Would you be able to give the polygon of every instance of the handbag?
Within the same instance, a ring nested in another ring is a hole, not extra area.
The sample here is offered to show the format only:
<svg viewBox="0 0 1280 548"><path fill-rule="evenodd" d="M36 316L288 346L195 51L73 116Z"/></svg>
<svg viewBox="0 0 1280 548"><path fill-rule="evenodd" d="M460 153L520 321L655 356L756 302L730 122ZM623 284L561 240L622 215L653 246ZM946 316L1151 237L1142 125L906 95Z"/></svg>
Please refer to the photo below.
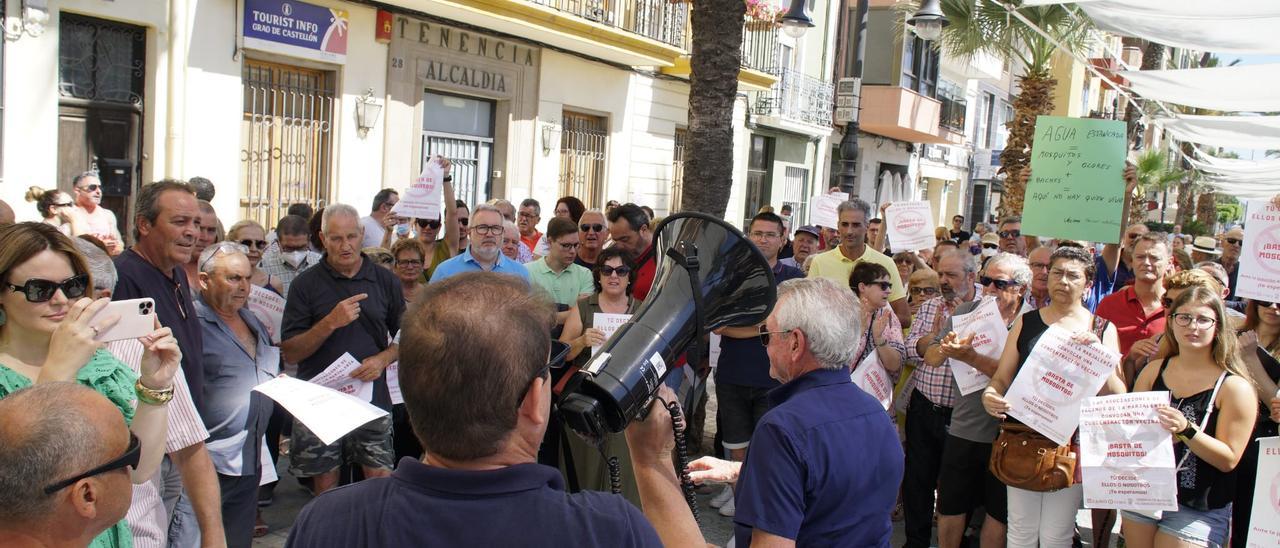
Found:
<svg viewBox="0 0 1280 548"><path fill-rule="evenodd" d="M1000 481L1008 486L1030 491L1041 492L1055 491L1069 487L1073 484L1077 458L1069 445L1061 446L1026 425L1006 422L1000 425L1000 432L993 444L989 465L990 472Z"/></svg>

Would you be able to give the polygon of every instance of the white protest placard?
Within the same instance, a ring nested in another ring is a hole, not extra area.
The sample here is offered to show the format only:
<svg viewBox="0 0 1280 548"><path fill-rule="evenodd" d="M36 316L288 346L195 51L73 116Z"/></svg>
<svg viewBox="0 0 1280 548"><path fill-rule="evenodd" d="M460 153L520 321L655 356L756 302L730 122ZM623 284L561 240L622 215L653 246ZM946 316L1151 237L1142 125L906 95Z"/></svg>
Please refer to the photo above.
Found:
<svg viewBox="0 0 1280 548"><path fill-rule="evenodd" d="M392 404L395 405L404 403L403 397L401 392L398 373L398 360L388 365L386 372L387 384Z"/></svg>
<svg viewBox="0 0 1280 548"><path fill-rule="evenodd" d="M812 210L810 220L811 224L822 227L834 229L838 228L838 208L841 203L846 200L835 194L822 195L814 196L811 201Z"/></svg>
<svg viewBox="0 0 1280 548"><path fill-rule="evenodd" d="M926 201L914 201L910 202L894 202L887 208L885 213L888 239L892 244L894 250L909 251L924 249L932 249L937 243L930 217L930 204Z"/></svg>
<svg viewBox="0 0 1280 548"><path fill-rule="evenodd" d="M710 350L709 363L711 368L717 368L721 352L721 335L714 333L709 333L709 342Z"/></svg>
<svg viewBox="0 0 1280 548"><path fill-rule="evenodd" d="M1280 546L1280 437L1271 437L1258 440L1260 445L1254 496L1247 544L1248 548L1269 548Z"/></svg>
<svg viewBox="0 0 1280 548"><path fill-rule="evenodd" d="M630 320L632 314L595 313L593 316L593 323L592 327L602 332L605 337L606 341L624 324ZM591 350L593 355L599 351L599 346L593 346Z"/></svg>
<svg viewBox="0 0 1280 548"><path fill-rule="evenodd" d="M1177 511L1176 469L1171 434L1160 425L1157 410L1170 402L1169 391L1144 392L1087 398L1082 405L1080 415L1080 437L1081 451L1079 464L1082 468L1084 503L1087 508L1119 509L1145 511Z"/></svg>
<svg viewBox="0 0 1280 548"><path fill-rule="evenodd" d="M438 160L434 158L424 166L422 173L414 181L400 196L399 201L391 208L391 213L401 217L427 219L441 219L441 206L443 199L443 184L444 170Z"/></svg>
<svg viewBox="0 0 1280 548"><path fill-rule="evenodd" d="M373 393L373 383L356 379L349 375L361 366L361 362L357 360L349 353L344 353L328 367L309 381L314 384L324 386L361 399L366 402L371 402Z"/></svg>
<svg viewBox="0 0 1280 548"><path fill-rule="evenodd" d="M997 360L1003 351L1008 334L1008 329L1000 313L998 305L994 298L984 298L980 305L968 314L952 316L953 330L961 339L972 335L971 345L978 354ZM986 388L990 381L988 376L969 365L958 360L951 359L947 360L963 396Z"/></svg>
<svg viewBox="0 0 1280 548"><path fill-rule="evenodd" d="M250 293L246 304L250 310L264 325L268 330L272 344L279 344L281 335L282 321L286 300L279 295L261 286L251 285Z"/></svg>
<svg viewBox="0 0 1280 548"><path fill-rule="evenodd" d="M879 362L876 351L873 349L855 368L851 375L851 380L854 384L880 402L884 409L888 410L891 404L894 386L883 366Z"/></svg>
<svg viewBox="0 0 1280 548"><path fill-rule="evenodd" d="M1270 302L1280 302L1280 211L1268 200L1248 200L1246 206L1244 236L1241 255L1239 259L1236 296Z"/></svg>
<svg viewBox="0 0 1280 548"><path fill-rule="evenodd" d="M1071 333L1056 326L1049 326L1042 335L1019 371L1005 397L1010 407L1008 414L1060 445L1068 444L1079 423L1079 411L1085 398L1095 396L1120 361L1120 354L1098 342L1086 345L1073 341Z"/></svg>
<svg viewBox="0 0 1280 548"><path fill-rule="evenodd" d="M358 427L389 413L357 398L329 388L290 377L281 376L253 388L279 403L316 435L326 445L331 444Z"/></svg>

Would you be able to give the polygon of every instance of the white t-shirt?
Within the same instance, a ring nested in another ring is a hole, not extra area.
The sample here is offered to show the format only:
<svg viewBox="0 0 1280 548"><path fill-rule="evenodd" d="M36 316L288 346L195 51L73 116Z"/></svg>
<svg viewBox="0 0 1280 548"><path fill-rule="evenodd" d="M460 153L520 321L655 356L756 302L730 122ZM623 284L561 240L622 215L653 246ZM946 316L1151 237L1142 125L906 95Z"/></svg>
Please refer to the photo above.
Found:
<svg viewBox="0 0 1280 548"><path fill-rule="evenodd" d="M365 216L360 219L360 223L364 230L362 247L380 247L386 231L378 220L370 216Z"/></svg>

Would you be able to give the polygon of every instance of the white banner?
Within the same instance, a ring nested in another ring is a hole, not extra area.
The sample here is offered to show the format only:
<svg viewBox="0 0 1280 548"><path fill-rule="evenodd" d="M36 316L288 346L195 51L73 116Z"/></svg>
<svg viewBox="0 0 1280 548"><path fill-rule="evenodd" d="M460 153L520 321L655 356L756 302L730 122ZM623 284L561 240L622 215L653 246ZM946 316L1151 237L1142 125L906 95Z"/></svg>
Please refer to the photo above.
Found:
<svg viewBox="0 0 1280 548"><path fill-rule="evenodd" d="M1176 463L1174 457L1171 434L1160 425L1157 410L1170 403L1169 391L1157 391L1087 398L1080 409L1080 464L1082 471L1085 507L1150 511L1177 511Z"/></svg>
<svg viewBox="0 0 1280 548"><path fill-rule="evenodd" d="M391 213L401 217L427 219L441 219L441 206L443 199L443 184L444 170L438 161L434 158L427 163L422 172L415 180L400 196L398 202L391 208Z"/></svg>
<svg viewBox="0 0 1280 548"><path fill-rule="evenodd" d="M1270 302L1280 302L1280 211L1271 204L1269 200L1248 200L1246 204L1244 238L1241 255L1239 259L1236 296Z"/></svg>
<svg viewBox="0 0 1280 548"><path fill-rule="evenodd" d="M934 233L934 228L930 220L930 203L926 201L894 202L885 211L888 240L895 251L913 251L923 249L932 249L937 243Z"/></svg>
<svg viewBox="0 0 1280 548"><path fill-rule="evenodd" d="M247 305L252 313L264 324L268 331L273 344L280 344L282 320L286 301L283 297L261 286L251 285L250 293L247 301Z"/></svg>
<svg viewBox="0 0 1280 548"><path fill-rule="evenodd" d="M811 209L810 223L817 226L834 229L838 228L838 208L841 203L846 200L835 194L822 195L814 196L811 201Z"/></svg>
<svg viewBox="0 0 1280 548"><path fill-rule="evenodd" d="M857 386L877 400L887 411L890 407L893 393L893 384L884 368L879 361L876 352L873 348L851 374L851 381Z"/></svg>
<svg viewBox="0 0 1280 548"><path fill-rule="evenodd" d="M387 412L347 394L322 386L290 377L281 376L259 385L254 388L283 406L327 445L335 442L348 433L365 424L388 414Z"/></svg>
<svg viewBox="0 0 1280 548"><path fill-rule="evenodd" d="M361 362L357 360L349 353L344 353L328 367L308 382L327 387L337 391L357 397L368 403L372 400L374 383L352 378L350 374L361 366Z"/></svg>
<svg viewBox="0 0 1280 548"><path fill-rule="evenodd" d="M998 361L1003 350L1008 334L1008 329L1001 315L996 300L990 297L985 297L980 305L968 314L952 316L953 330L960 338L972 336L970 344L978 354ZM991 380L988 376L969 365L958 360L950 359L948 361L962 395L967 395L985 388Z"/></svg>
<svg viewBox="0 0 1280 548"><path fill-rule="evenodd" d="M1248 548L1269 548L1280 546L1280 437L1260 439L1259 458L1248 540Z"/></svg>
<svg viewBox="0 0 1280 548"><path fill-rule="evenodd" d="M632 314L595 313L593 316L593 325L592 327L602 332L606 341L613 336L617 329L630 320ZM600 346L593 346L591 350L592 355L599 351Z"/></svg>
<svg viewBox="0 0 1280 548"><path fill-rule="evenodd" d="M1079 424L1081 406L1085 398L1095 396L1120 361L1120 354L1098 342L1086 345L1071 340L1072 334L1056 326L1049 326L1042 335L1019 371L1005 397L1010 406L1009 414L1060 445L1066 445Z"/></svg>

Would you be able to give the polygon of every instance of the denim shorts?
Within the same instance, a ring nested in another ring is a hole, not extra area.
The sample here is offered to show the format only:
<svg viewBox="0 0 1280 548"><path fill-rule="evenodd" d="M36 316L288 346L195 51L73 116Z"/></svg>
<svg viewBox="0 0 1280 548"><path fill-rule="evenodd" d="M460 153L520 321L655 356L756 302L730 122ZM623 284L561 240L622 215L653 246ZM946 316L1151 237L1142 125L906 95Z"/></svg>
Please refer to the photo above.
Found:
<svg viewBox="0 0 1280 548"><path fill-rule="evenodd" d="M1164 511L1160 520L1128 511L1123 512L1124 519L1156 526L1158 530L1190 544L1212 548L1219 548L1227 544L1232 509L1230 504L1224 507L1207 511L1202 511L1180 504L1177 512Z"/></svg>

